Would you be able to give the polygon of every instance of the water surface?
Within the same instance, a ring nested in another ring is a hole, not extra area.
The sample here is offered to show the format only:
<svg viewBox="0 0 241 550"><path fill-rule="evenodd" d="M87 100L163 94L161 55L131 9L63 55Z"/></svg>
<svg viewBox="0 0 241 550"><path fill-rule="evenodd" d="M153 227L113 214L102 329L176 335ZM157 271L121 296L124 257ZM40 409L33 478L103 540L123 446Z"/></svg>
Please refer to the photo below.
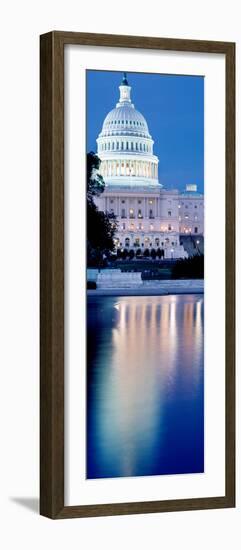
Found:
<svg viewBox="0 0 241 550"><path fill-rule="evenodd" d="M87 478L102 478L204 472L203 353L203 295L173 295L171 296L106 297L88 296L88 356L87 379Z"/></svg>

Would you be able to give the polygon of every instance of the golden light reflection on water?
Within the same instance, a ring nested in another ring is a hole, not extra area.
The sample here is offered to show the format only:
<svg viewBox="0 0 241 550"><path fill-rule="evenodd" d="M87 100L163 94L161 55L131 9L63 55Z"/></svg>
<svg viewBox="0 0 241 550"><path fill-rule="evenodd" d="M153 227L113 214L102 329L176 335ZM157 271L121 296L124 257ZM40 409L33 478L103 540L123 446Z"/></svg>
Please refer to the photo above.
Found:
<svg viewBox="0 0 241 550"><path fill-rule="evenodd" d="M100 386L98 418L99 450L106 462L118 462L121 476L139 475L140 462L151 463L157 441L160 448L162 435L165 431L166 408L179 399L181 387L188 399L194 399L203 369L203 298L191 295L187 296L143 297L121 297L112 301L113 315L111 319L110 340L107 351L102 350L101 362L105 364L104 377Z"/></svg>

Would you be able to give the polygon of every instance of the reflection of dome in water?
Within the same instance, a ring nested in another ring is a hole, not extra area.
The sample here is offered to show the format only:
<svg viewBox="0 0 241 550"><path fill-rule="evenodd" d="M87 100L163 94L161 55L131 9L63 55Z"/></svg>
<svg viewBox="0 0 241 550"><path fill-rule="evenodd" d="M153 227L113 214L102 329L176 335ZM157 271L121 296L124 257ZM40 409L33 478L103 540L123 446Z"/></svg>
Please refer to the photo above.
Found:
<svg viewBox="0 0 241 550"><path fill-rule="evenodd" d="M101 172L105 179L107 185L125 184L138 185L144 186L148 185L161 187L158 181L158 159L153 153L153 141L149 131L147 123L144 117L140 112L136 110L131 100L131 87L128 83L125 72L122 82L119 87L120 93L120 98L115 108L110 111L105 118L102 129L97 140L98 148L98 155L101 160Z"/></svg>

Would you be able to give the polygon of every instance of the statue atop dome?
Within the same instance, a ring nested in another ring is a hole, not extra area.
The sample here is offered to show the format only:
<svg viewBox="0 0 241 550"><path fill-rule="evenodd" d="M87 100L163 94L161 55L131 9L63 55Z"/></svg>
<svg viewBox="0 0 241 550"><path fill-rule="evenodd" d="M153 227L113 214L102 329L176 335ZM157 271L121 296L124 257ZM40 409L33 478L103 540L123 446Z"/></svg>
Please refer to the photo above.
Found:
<svg viewBox="0 0 241 550"><path fill-rule="evenodd" d="M123 74L122 85L128 86L129 85L127 79L127 74L125 71Z"/></svg>

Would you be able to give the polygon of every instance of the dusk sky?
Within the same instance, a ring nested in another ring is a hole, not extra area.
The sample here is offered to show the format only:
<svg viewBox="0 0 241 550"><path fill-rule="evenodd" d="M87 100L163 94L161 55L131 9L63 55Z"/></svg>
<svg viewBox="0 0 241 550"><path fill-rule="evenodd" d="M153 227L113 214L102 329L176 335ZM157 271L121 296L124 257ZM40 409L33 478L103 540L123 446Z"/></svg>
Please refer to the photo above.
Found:
<svg viewBox="0 0 241 550"><path fill-rule="evenodd" d="M197 183L199 193L204 191L204 78L200 76L182 76L134 73L128 72L127 76L128 82L131 87L131 98L136 109L142 113L146 120L152 137L154 141L154 153L159 159L159 181L167 188L176 188L184 191L186 184ZM121 72L87 70L87 150L96 151L96 138L101 130L104 119L108 112L114 108L119 98L119 87L123 76Z"/></svg>

